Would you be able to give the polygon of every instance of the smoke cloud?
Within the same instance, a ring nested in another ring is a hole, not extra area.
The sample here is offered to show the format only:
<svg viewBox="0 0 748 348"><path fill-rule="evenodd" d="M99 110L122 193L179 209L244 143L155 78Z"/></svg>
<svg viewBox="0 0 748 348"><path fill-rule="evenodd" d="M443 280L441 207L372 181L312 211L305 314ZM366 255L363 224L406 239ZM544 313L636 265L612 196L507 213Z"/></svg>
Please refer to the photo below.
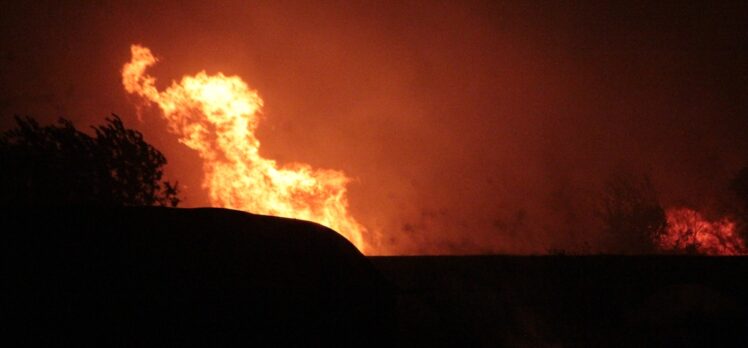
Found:
<svg viewBox="0 0 748 348"><path fill-rule="evenodd" d="M98 124L102 117L114 111L164 153L169 161L168 176L183 183L186 206L207 206L199 156L178 142L158 113L127 94L121 89L120 68L128 60L130 43L150 46L163 62L152 70L160 90L183 75L203 71L240 76L266 102L257 135L264 156L282 163L303 162L319 168L338 168L354 179L349 186L351 213L372 232L368 238L384 254L542 253L558 249L583 252L602 251L607 247L594 212L604 180L623 171L650 177L664 206L685 206L717 215L724 205L728 182L748 161L748 12L745 4L652 4L648 2L535 4L524 2L329 3L322 4L271 2L248 5L244 1L159 3L133 1L119 4L89 3L70 6L56 2L4 5L0 15L0 127L10 127L13 114L31 115L46 123L62 115L81 125Z"/></svg>

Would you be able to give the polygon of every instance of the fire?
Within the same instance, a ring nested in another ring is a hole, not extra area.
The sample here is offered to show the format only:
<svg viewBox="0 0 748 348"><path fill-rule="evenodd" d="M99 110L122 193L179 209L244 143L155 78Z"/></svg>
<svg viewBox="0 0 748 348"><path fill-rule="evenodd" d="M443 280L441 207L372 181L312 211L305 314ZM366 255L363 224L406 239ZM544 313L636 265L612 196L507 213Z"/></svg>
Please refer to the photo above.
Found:
<svg viewBox="0 0 748 348"><path fill-rule="evenodd" d="M674 251L691 251L699 254L714 255L739 255L748 253L745 243L736 232L736 223L728 218L723 218L716 221L709 221L696 211L685 208L671 208L666 211L667 226L661 236L656 240L660 249Z"/></svg>
<svg viewBox="0 0 748 348"><path fill-rule="evenodd" d="M337 231L363 251L367 248L363 240L366 229L354 219L348 210L346 188L349 178L341 171L312 169L309 165L296 163L280 167L274 160L264 158L259 154L260 142L255 135L263 102L256 90L252 90L240 77L221 74L209 75L202 71L193 76L184 76L179 84L175 81L165 90L159 91L155 85L156 79L146 73L146 69L157 62L150 49L137 45L131 45L131 62L124 65L122 75L125 90L159 106L169 126L169 131L178 135L180 142L197 151L203 162L204 179L203 186L208 192L212 205L242 210L255 213L309 220L325 225Z"/></svg>

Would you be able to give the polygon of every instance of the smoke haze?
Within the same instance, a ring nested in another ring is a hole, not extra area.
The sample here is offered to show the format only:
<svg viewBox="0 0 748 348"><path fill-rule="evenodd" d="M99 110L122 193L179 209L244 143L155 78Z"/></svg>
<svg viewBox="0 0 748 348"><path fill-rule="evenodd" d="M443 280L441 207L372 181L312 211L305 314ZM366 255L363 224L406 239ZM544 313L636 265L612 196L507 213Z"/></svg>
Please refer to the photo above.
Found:
<svg viewBox="0 0 748 348"><path fill-rule="evenodd" d="M167 175L183 184L184 206L207 206L199 157L169 134L157 108L148 108L121 89L120 70L129 59L131 43L150 46L161 61L152 71L161 89L182 76L203 70L241 76L266 102L257 135L266 158L340 170L355 179L349 186L352 214L373 233L368 238L385 254L543 253L549 250L598 251L607 247L593 213L602 183L612 174L626 172L650 176L664 206L688 206L706 211L719 210L730 178L748 161L748 6L744 2L652 4L648 1L537 3L523 1L454 3L433 1L404 4L397 2L268 2L264 3L183 1L168 4L139 1L7 4L0 8L0 128L11 127L13 114L33 116L46 124L63 115L82 126L100 123L112 111L164 153L169 161Z"/></svg>

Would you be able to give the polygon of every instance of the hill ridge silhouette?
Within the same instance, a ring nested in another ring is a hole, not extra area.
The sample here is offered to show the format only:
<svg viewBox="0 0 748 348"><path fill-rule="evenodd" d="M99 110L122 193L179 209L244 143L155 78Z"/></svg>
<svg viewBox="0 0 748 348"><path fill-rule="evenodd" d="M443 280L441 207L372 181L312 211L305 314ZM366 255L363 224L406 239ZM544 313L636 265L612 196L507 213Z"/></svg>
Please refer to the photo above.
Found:
<svg viewBox="0 0 748 348"><path fill-rule="evenodd" d="M331 345L350 344L362 341L377 342L390 338L394 301L393 288L352 244L330 229L307 221L258 215L226 209L208 208L123 207L118 208L71 207L50 207L31 210L7 208L0 215L0 221L4 227L3 272L6 277L6 294L3 306L15 323L3 331L22 342L57 345L82 344L141 346L169 345L186 346L250 343Z"/></svg>

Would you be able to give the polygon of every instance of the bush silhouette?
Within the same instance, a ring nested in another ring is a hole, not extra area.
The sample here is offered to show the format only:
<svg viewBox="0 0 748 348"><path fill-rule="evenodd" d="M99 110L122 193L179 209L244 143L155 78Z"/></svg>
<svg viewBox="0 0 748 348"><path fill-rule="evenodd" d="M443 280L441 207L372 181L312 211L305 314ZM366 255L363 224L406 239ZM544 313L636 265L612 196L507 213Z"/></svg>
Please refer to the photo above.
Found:
<svg viewBox="0 0 748 348"><path fill-rule="evenodd" d="M662 233L667 224L664 210L660 204L653 186L649 178L645 176L639 177L634 175L620 174L609 179L605 184L601 205L597 212L603 223L605 231L612 239L614 251L623 253L648 254L658 252L655 242L661 232Z"/></svg>
<svg viewBox="0 0 748 348"><path fill-rule="evenodd" d="M736 204L735 211L738 218L738 230L740 235L748 245L748 167L743 167L731 181L730 184L730 188L738 200Z"/></svg>
<svg viewBox="0 0 748 348"><path fill-rule="evenodd" d="M730 187L740 201L743 206L740 208L748 209L748 167L743 167L737 174L730 183Z"/></svg>
<svg viewBox="0 0 748 348"><path fill-rule="evenodd" d="M57 125L41 126L34 119L27 117L16 117L16 127L0 134L0 205L26 206L92 205L103 206L131 206L142 205L177 206L179 202L177 184L162 180L164 166L167 162L163 154L151 145L144 141L141 133L125 127L117 114L106 118L106 125L93 127L94 137L76 129L71 121L61 118Z"/></svg>

